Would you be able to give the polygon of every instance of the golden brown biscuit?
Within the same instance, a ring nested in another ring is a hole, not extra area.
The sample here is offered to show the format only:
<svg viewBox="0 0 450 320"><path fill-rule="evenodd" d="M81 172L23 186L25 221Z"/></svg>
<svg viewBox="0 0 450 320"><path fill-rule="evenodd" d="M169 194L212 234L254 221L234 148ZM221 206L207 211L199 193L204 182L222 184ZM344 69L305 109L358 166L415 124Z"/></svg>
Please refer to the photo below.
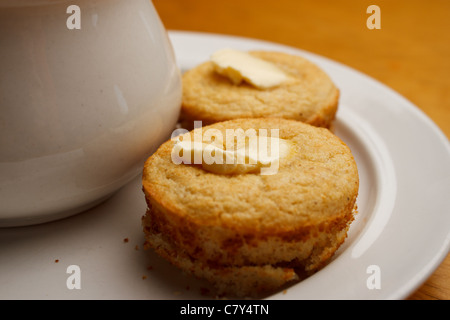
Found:
<svg viewBox="0 0 450 320"><path fill-rule="evenodd" d="M279 129L279 138L289 141L291 148L288 156L281 158L277 174L270 175L251 173L231 175L210 173L198 165L174 164L171 157L174 141L167 141L146 161L143 174L143 189L148 206L147 214L142 219L147 245L176 266L198 277L205 278L215 285L219 293L234 296L254 296L277 288L290 281L298 279L297 272L312 273L324 266L345 239L351 222L359 185L357 166L349 149L342 141L328 130L291 120L267 118L262 119L240 119L218 123L198 129L204 133L211 128L217 129L225 135L226 129Z"/></svg>
<svg viewBox="0 0 450 320"><path fill-rule="evenodd" d="M329 128L334 118L338 107L339 91L326 73L313 63L302 57L279 52L251 51L250 54L274 64L291 77L290 81L269 89L258 89L249 84L243 83L239 85L235 85L227 78L215 72L212 61L208 61L184 73L183 78L183 96L180 117L181 126L188 129L193 129L193 121L200 120L206 125L217 122L241 118L252 118L277 117L301 121L316 126Z"/></svg>

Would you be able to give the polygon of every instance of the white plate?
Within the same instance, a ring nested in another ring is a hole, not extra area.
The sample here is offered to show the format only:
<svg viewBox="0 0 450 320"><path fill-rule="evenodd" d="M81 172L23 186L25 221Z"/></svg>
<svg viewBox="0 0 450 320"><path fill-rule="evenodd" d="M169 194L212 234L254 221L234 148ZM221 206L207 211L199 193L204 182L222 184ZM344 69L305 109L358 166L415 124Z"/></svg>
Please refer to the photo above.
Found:
<svg viewBox="0 0 450 320"><path fill-rule="evenodd" d="M282 51L303 56L315 62L329 74L342 92L335 132L352 148L360 173L359 213L350 230L349 237L330 263L315 275L268 298L273 299L403 299L413 292L434 270L448 253L450 241L450 204L448 197L450 186L450 150L448 140L435 125L416 107L389 88L358 72L340 64L304 51L268 42L219 35L183 32L169 32L181 70L185 70L207 59L212 52L223 47L230 47L243 50L257 49ZM142 250L143 236L139 220L147 208L138 177L103 204L82 214L59 221L36 226L4 229L0 229L0 299L204 299L205 283L188 277L151 252ZM69 289L67 283L76 273L67 273L69 265L79 265L81 289ZM381 287L370 289L373 278L378 275ZM379 272L371 272L374 265Z"/></svg>

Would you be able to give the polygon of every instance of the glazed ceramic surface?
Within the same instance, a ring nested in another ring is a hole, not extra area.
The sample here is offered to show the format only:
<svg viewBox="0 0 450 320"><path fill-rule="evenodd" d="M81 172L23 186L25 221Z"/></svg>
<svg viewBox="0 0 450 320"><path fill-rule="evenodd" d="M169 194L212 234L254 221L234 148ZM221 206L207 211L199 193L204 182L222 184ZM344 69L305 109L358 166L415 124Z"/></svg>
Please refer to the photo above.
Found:
<svg viewBox="0 0 450 320"><path fill-rule="evenodd" d="M30 1L0 0L0 215L0 226L28 225L56 219L80 212L104 200L141 172L143 161L170 135L177 120L181 101L181 86L180 75L167 34L151 2L146 0L81 0L76 2L79 10L72 10L72 1ZM73 27L78 21L79 29Z"/></svg>

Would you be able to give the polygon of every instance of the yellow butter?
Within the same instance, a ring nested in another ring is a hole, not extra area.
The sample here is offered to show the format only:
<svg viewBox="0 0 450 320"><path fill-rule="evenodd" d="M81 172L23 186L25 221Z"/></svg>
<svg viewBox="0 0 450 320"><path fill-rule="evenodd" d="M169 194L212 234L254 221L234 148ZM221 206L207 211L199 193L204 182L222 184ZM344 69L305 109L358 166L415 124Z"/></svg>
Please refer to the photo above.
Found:
<svg viewBox="0 0 450 320"><path fill-rule="evenodd" d="M267 61L254 57L248 53L232 49L223 49L216 52L211 56L211 60L215 68L216 72L229 78L233 83L237 85L244 81L260 89L266 89L277 86L288 80L288 76L280 69L275 65Z"/></svg>
<svg viewBox="0 0 450 320"><path fill-rule="evenodd" d="M201 165L204 170L218 174L237 174L244 173L259 172L263 175L269 175L278 172L280 158L287 157L290 147L288 141L274 137L256 136L257 139L249 139L247 143L238 145L232 150L227 150L222 146L212 143L208 144L203 142L184 140L177 141L172 150L172 159L177 159L176 164L196 164Z"/></svg>

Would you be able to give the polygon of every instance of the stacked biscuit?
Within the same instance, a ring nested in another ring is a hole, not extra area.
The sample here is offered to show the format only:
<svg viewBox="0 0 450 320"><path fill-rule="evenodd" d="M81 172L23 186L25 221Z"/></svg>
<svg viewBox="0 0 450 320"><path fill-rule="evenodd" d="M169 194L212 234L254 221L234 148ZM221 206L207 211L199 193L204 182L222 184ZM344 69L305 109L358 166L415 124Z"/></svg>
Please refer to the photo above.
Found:
<svg viewBox="0 0 450 320"><path fill-rule="evenodd" d="M301 274L310 274L322 268L346 238L357 196L359 182L356 164L349 148L329 130L336 112L339 92L325 73L316 66L301 57L272 52L252 52L240 59L240 53L221 52L219 56L185 73L183 77L183 103L180 119L184 127L191 128L196 120L202 121L203 127L197 128L163 144L145 163L143 177L143 188L149 209L142 220L147 244L163 257L186 272L210 281L220 294L235 297L256 297L277 289L290 282L299 280ZM259 148L252 150L253 137L272 146L269 156L261 157L265 144L253 144ZM245 134L239 147L235 135L229 144L226 137L229 132ZM231 164L224 160L238 160L240 154L242 162ZM281 144L283 152L275 152L274 145L279 149ZM217 160L211 164L205 155ZM194 143L200 136L201 144ZM265 173L269 167L276 169ZM202 163L193 161L197 157Z"/></svg>

